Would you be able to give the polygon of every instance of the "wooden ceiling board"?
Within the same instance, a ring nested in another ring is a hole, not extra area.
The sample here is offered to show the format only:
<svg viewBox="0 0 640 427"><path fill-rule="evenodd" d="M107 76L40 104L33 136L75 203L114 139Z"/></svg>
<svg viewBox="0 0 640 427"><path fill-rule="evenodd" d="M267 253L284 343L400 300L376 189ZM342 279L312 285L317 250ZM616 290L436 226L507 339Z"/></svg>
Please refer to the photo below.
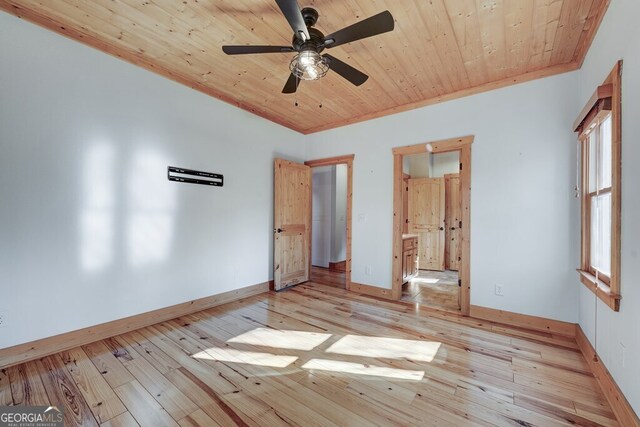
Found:
<svg viewBox="0 0 640 427"><path fill-rule="evenodd" d="M385 10L393 14L396 24L395 31L330 49L331 54L368 74L370 78L363 86L355 87L331 71L321 81L301 82L296 95L284 95L280 93L288 75L292 53L228 56L220 50L224 44L259 44L290 45L293 32L273 0L0 0L0 9L70 37L302 133L311 133L580 68L610 0L307 0L299 5L315 7L321 13L316 27L327 34Z"/></svg>

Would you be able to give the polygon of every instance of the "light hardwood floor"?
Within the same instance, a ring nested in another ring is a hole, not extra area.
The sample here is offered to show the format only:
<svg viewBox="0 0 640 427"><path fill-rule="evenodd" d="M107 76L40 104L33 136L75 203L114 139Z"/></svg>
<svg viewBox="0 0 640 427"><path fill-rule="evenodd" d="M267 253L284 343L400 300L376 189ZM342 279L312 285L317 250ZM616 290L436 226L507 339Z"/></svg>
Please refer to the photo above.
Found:
<svg viewBox="0 0 640 427"><path fill-rule="evenodd" d="M451 426L484 425L512 426L617 425L611 410L573 338L529 331L377 299L314 283L281 292L259 295L70 350L0 371L0 405L51 404L65 406L66 425L156 426L279 425L444 425Z"/></svg>
<svg viewBox="0 0 640 427"><path fill-rule="evenodd" d="M344 289L346 288L346 272L343 271L333 270L327 268L312 266L311 271L311 281L322 284L336 287Z"/></svg>
<svg viewBox="0 0 640 427"><path fill-rule="evenodd" d="M416 303L429 307L450 311L459 311L460 309L458 302L459 289L458 282L459 277L458 272L447 270L443 272L424 270L419 270L418 276L403 285L401 301Z"/></svg>

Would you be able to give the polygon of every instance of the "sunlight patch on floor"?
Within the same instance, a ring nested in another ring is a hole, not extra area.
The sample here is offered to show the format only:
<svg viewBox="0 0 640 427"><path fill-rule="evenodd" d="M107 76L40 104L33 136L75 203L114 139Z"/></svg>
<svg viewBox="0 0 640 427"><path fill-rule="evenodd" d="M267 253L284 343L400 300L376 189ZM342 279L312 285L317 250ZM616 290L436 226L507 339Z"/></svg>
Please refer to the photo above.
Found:
<svg viewBox="0 0 640 427"><path fill-rule="evenodd" d="M306 354L321 345L331 338L333 334L291 330L278 330L270 328L256 328L227 340L227 343L264 347L299 352L297 356L215 347L211 347L192 356L197 359L246 364L278 368L284 368L302 358L299 363L304 363L303 369L408 380L420 381L426 372L337 360L318 358L312 358L316 353ZM323 351L328 355L353 356L363 358L406 360L417 362L432 362L441 348L441 342L370 336L347 335L340 337Z"/></svg>
<svg viewBox="0 0 640 427"><path fill-rule="evenodd" d="M439 279L431 278L423 278L417 277L412 279L411 278L411 283L420 283L435 284L439 282Z"/></svg>
<svg viewBox="0 0 640 427"><path fill-rule="evenodd" d="M227 342L271 347L283 349L310 351L324 342L332 336L328 334L290 330L278 330L267 328L257 328L228 340Z"/></svg>
<svg viewBox="0 0 640 427"><path fill-rule="evenodd" d="M435 357L441 345L439 342L412 340L392 338L361 336L355 335L347 335L339 340L327 349L326 352L347 355L377 358L402 359L408 359L414 361L431 362Z"/></svg>
<svg viewBox="0 0 640 427"><path fill-rule="evenodd" d="M406 380L420 381L424 376L425 372L391 368L342 361L322 359L312 359L302 366L305 369L311 370L328 371L339 373L353 374L358 375L373 376Z"/></svg>
<svg viewBox="0 0 640 427"><path fill-rule="evenodd" d="M197 359L237 363L269 367L282 368L287 367L299 358L295 356L276 355L268 353L263 353L230 349L225 349L212 347L191 356Z"/></svg>

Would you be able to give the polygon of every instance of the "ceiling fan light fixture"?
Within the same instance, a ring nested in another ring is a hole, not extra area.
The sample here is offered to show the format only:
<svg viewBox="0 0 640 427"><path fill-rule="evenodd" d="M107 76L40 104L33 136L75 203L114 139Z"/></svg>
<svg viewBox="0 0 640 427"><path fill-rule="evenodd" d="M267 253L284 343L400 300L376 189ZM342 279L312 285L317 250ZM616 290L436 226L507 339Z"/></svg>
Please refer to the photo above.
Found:
<svg viewBox="0 0 640 427"><path fill-rule="evenodd" d="M317 80L323 77L329 69L329 64L327 59L320 55L317 51L309 49L302 51L294 57L290 64L290 70L296 77L302 80Z"/></svg>

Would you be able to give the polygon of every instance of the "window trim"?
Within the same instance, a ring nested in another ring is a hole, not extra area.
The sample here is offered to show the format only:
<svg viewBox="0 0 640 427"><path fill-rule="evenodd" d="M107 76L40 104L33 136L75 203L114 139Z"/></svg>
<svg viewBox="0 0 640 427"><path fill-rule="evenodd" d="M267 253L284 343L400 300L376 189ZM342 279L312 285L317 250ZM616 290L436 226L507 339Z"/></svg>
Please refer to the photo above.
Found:
<svg viewBox="0 0 640 427"><path fill-rule="evenodd" d="M620 287L621 197L621 83L622 61L618 61L602 85L598 87L589 101L582 110L574 123L574 130L578 133L581 146L581 169L580 173L581 203L581 240L580 263L578 270L580 280L587 288L593 292L614 311L619 311L621 298ZM611 275L607 276L596 273L590 262L591 200L596 192L589 192L588 186L589 178L589 148L586 143L589 133L603 121L611 113L612 127L612 151L611 155L612 167L611 187L600 190L599 194L611 192Z"/></svg>

